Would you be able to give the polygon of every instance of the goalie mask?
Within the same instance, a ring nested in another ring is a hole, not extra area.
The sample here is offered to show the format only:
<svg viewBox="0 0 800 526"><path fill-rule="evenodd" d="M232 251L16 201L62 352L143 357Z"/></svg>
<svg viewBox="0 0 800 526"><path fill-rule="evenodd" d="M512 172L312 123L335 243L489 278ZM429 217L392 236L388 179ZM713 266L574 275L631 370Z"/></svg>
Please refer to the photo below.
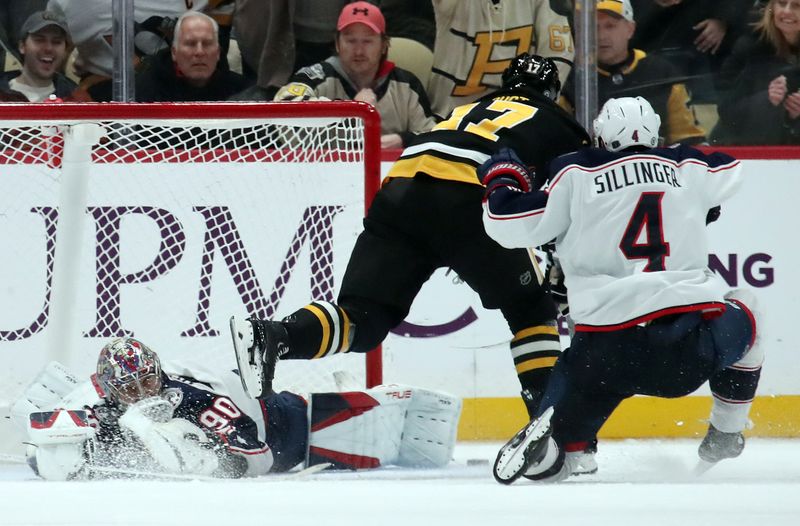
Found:
<svg viewBox="0 0 800 526"><path fill-rule="evenodd" d="M103 392L104 396L124 406L132 404L140 400L157 395L162 391L162 375L160 361L157 355L148 347L141 342L133 338L117 338L104 346L100 353L97 364L97 381Z"/></svg>

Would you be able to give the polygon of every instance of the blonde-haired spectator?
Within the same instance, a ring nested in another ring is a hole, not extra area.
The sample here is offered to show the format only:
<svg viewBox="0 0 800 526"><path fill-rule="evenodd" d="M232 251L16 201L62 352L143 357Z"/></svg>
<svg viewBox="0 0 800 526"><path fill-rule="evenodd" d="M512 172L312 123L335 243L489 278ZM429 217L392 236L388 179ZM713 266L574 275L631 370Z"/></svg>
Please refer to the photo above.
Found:
<svg viewBox="0 0 800 526"><path fill-rule="evenodd" d="M720 118L713 134L714 142L726 144L762 145L800 144L800 0L769 0L752 32L738 39L731 56L723 64L721 82L722 95L718 108Z"/></svg>

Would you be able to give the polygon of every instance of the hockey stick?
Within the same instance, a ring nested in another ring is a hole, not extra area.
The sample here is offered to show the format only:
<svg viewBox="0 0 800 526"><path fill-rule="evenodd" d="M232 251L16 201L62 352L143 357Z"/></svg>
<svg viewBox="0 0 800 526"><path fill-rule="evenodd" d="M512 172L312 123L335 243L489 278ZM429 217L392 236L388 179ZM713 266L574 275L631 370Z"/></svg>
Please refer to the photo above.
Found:
<svg viewBox="0 0 800 526"><path fill-rule="evenodd" d="M199 481L215 481L224 480L220 477L215 477L204 475L180 474L174 474L113 467L105 466L92 466L89 471L105 475L116 475L134 478L164 479L168 480ZM311 475L328 468L333 464L329 463L321 463L309 467L296 472L283 474L283 478L301 478Z"/></svg>
<svg viewBox="0 0 800 526"><path fill-rule="evenodd" d="M527 248L528 254L535 272L537 281L539 285L542 285L544 281L544 275L538 263L537 256L532 248Z"/></svg>
<svg viewBox="0 0 800 526"><path fill-rule="evenodd" d="M26 459L24 456L20 455L4 454L0 454L0 463L17 464L26 464Z"/></svg>
<svg viewBox="0 0 800 526"><path fill-rule="evenodd" d="M110 467L106 466L92 466L88 469L91 473L95 473L103 475L116 475L128 478L142 478L155 479L178 480L206 480L208 481L221 479L204 475L178 474L174 474L159 472L155 472L132 469Z"/></svg>

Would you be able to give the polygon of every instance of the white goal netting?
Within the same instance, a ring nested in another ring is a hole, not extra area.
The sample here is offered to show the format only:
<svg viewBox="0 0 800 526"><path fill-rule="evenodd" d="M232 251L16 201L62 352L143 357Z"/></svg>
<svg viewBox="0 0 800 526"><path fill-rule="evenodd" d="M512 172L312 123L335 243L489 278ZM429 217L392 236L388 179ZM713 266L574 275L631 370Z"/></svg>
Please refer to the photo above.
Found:
<svg viewBox="0 0 800 526"><path fill-rule="evenodd" d="M280 318L313 299L334 299L352 247L361 228L367 198L379 183L377 114L363 104L318 102L282 104L86 105L4 105L0 128L0 291L0 408L9 404L43 365L55 358L82 377L92 372L98 351L112 337L127 335L139 338L156 350L164 361L193 361L211 369L235 367L227 326L230 315ZM336 389L331 372L344 369L362 385L367 383L364 354L313 361L280 363L275 386L300 392Z"/></svg>

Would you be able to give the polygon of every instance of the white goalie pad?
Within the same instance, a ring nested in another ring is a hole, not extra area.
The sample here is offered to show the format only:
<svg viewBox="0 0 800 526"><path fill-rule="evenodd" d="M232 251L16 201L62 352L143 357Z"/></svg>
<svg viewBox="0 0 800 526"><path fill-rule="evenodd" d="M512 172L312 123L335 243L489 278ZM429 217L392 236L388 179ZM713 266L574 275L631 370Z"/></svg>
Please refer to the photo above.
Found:
<svg viewBox="0 0 800 526"><path fill-rule="evenodd" d="M87 461L86 442L94 437L95 429L90 425L87 411L58 409L53 411L32 412L29 417L27 432L30 445L27 454L31 466L38 475L48 480L67 480L79 473Z"/></svg>
<svg viewBox="0 0 800 526"><path fill-rule="evenodd" d="M36 412L53 410L58 407L63 397L75 389L78 385L77 379L59 362L53 361L46 365L31 383L26 388L22 394L12 405L10 413L12 422L23 434L27 430L29 423L29 414Z"/></svg>
<svg viewBox="0 0 800 526"><path fill-rule="evenodd" d="M462 406L461 400L452 396L438 392L414 388L409 406L407 410L399 455L396 463L402 466L427 468L445 466L451 459L456 440L458 423Z"/></svg>
<svg viewBox="0 0 800 526"><path fill-rule="evenodd" d="M327 462L340 469L374 468L386 465L427 468L444 466L450 461L455 443L459 416L461 411L461 400L447 394L403 385L386 385L363 391L336 393L316 393L311 395L309 406L310 433L306 466Z"/></svg>

